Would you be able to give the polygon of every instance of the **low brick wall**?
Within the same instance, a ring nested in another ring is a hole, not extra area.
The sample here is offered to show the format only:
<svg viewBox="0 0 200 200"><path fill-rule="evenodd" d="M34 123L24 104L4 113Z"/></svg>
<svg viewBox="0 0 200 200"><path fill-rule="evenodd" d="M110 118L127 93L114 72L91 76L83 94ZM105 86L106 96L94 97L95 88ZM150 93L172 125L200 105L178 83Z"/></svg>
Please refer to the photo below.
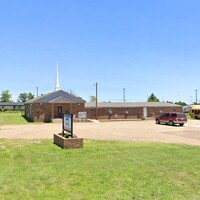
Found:
<svg viewBox="0 0 200 200"><path fill-rule="evenodd" d="M54 134L54 144L55 144L65 149L72 149L83 148L83 138L66 138L58 134Z"/></svg>

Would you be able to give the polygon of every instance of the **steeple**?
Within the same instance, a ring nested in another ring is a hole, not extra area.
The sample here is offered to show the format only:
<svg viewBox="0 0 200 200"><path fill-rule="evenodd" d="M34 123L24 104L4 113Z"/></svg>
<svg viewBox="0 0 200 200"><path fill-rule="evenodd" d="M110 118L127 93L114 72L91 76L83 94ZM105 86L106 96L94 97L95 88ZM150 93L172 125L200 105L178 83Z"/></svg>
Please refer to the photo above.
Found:
<svg viewBox="0 0 200 200"><path fill-rule="evenodd" d="M56 64L56 82L55 91L61 90L60 89L59 76L58 68L58 64Z"/></svg>

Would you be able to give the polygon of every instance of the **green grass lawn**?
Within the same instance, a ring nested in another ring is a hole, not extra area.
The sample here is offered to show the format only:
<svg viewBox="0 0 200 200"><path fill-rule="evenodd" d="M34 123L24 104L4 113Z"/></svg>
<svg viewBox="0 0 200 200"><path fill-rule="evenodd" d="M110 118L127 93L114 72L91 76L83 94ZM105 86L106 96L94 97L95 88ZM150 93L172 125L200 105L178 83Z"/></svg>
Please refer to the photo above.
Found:
<svg viewBox="0 0 200 200"><path fill-rule="evenodd" d="M22 115L22 113L20 112L0 112L0 126L5 125L11 125L26 124L28 123Z"/></svg>
<svg viewBox="0 0 200 200"><path fill-rule="evenodd" d="M151 199L200 199L200 147L180 145L153 143L115 142L98 141L84 140L84 149L68 150L62 149L53 144L51 140L8 140L0 139L0 200L9 199L30 200L34 199L41 200L49 199L84 200L106 199L110 200Z"/></svg>

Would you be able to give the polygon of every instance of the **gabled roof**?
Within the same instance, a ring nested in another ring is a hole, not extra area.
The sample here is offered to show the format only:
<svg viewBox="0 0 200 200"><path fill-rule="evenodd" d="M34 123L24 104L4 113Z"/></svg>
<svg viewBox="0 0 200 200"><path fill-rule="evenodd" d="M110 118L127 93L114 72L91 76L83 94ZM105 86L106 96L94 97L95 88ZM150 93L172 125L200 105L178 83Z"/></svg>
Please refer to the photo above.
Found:
<svg viewBox="0 0 200 200"><path fill-rule="evenodd" d="M106 103L102 102L101 104L101 102L97 104L98 108L128 108L133 107L131 108L136 107L181 107L180 105L172 104L173 103L159 102L113 102L109 103L105 102ZM92 108L96 107L96 106L95 102L88 102L86 103L85 104L85 108Z"/></svg>
<svg viewBox="0 0 200 200"><path fill-rule="evenodd" d="M26 102L25 104L36 103L84 103L85 101L69 93L62 90L59 90L48 94L42 95Z"/></svg>

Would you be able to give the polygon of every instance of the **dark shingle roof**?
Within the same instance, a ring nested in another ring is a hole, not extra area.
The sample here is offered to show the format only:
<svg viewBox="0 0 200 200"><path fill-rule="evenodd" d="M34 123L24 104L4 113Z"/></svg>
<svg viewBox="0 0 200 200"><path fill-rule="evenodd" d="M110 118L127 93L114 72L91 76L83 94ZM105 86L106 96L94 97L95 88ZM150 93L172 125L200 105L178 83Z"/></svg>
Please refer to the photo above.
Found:
<svg viewBox="0 0 200 200"><path fill-rule="evenodd" d="M24 103L18 102L0 102L0 106L24 106Z"/></svg>
<svg viewBox="0 0 200 200"><path fill-rule="evenodd" d="M62 90L59 90L48 94L42 95L31 100L26 102L25 104L34 103L81 103L85 102L85 101L69 93Z"/></svg>

